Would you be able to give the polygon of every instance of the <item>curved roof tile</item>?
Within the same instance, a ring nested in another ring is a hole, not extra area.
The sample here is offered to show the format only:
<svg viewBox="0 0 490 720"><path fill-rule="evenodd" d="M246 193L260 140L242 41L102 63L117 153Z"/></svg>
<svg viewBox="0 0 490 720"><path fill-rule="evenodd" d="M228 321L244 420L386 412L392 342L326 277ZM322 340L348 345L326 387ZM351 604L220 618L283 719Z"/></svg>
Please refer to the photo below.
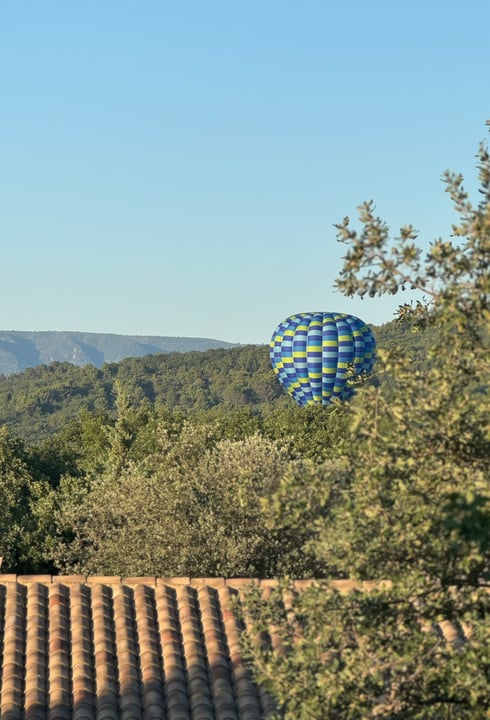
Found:
<svg viewBox="0 0 490 720"><path fill-rule="evenodd" d="M1 575L0 581L0 717L4 720L264 720L271 708L271 702L254 684L242 656L239 640L239 628L229 601L248 580L227 581L223 579L90 577L78 576L27 576Z"/></svg>

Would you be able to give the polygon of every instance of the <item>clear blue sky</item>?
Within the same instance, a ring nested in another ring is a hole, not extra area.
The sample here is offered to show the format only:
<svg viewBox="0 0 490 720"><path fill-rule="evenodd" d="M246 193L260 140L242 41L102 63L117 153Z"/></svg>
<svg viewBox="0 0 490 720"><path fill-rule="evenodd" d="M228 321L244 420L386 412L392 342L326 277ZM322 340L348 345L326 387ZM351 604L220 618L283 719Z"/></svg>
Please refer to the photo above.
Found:
<svg viewBox="0 0 490 720"><path fill-rule="evenodd" d="M0 231L1 248L0 329L61 330L212 337L237 342L268 342L276 324L295 311L332 310L351 312L376 325L389 320L403 298L348 300L332 289L345 248L336 241L333 224L371 197L394 230L408 221L417 226L424 246L436 236L449 234L454 215L440 178L446 167L463 172L470 188L475 186L475 151L487 134L484 121L490 116L490 4L489 0L403 2L387 1L194 0L87 0L83 2L4 0L0 3Z"/></svg>

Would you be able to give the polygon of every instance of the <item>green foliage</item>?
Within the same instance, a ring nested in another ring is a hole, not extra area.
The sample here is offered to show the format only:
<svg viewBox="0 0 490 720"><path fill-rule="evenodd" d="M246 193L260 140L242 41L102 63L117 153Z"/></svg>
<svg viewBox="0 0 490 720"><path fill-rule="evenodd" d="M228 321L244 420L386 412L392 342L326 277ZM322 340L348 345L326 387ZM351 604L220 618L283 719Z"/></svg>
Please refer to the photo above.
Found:
<svg viewBox="0 0 490 720"><path fill-rule="evenodd" d="M4 569L22 571L41 561L41 554L38 542L38 527L36 519L32 513L33 505L46 491L46 486L41 479L34 480L28 464L28 457L21 443L10 436L5 428L0 428L0 554L3 558Z"/></svg>
<svg viewBox="0 0 490 720"><path fill-rule="evenodd" d="M383 718L424 720L446 718L488 718L488 668L489 664L488 635L482 622L476 623L470 642L447 642L429 621L421 621L421 616L432 603L420 593L417 604L407 599L407 592L401 585L353 591L346 594L320 586L314 586L302 592L301 599L292 600L292 607L284 607L284 593L274 592L267 600L257 591L249 596L249 611L254 630L266 635L274 627L275 643L258 651L254 643L249 643L249 652L254 658L264 684L276 696L282 710L280 717L308 720ZM482 593L473 599L473 608L485 602Z"/></svg>
<svg viewBox="0 0 490 720"><path fill-rule="evenodd" d="M112 382L105 374L91 366L80 368L67 363L53 363L48 366L41 366L29 369L20 374L7 377L0 377L0 423L8 425L10 432L29 443L33 443L49 437L66 426L67 422L76 418L82 409L91 412L105 412L112 407Z"/></svg>
<svg viewBox="0 0 490 720"><path fill-rule="evenodd" d="M490 448L489 357L490 157L484 144L478 152L482 201L475 207L469 201L460 176L446 173L446 186L460 219L452 231L458 241L435 240L425 255L416 245L416 232L407 225L392 242L387 225L375 215L373 203L365 203L359 210L361 232L353 229L347 217L338 227L339 239L349 245L338 287L347 295L373 296L411 288L420 290L426 300L400 306L400 318L415 329L429 328L428 362L392 350L380 352L378 375L391 381L363 386L346 412L350 421L350 437L344 444L341 458L328 459L310 477L313 487L285 478L272 502L274 518L304 536L304 550L324 564L327 576L376 581L374 589L339 594L322 582L299 594L288 609L281 606L280 594L268 601L259 595L250 598L249 610L256 619L255 630L265 630L264 623L272 621L282 641L282 652L249 646L260 676L279 699L285 719L450 718L489 718L490 706L488 688L490 677ZM448 642L436 629L442 621L466 628L470 642ZM305 521L313 531L304 533Z"/></svg>
<svg viewBox="0 0 490 720"><path fill-rule="evenodd" d="M8 377L0 377L0 423L8 426L11 433L31 445L45 442L59 433L66 436L67 426L77 426L81 417L84 423L87 414L115 420L117 413L117 396L123 391L129 405L136 411L143 408L158 415L179 411L186 414L238 417L241 411L258 430L263 429L265 419L272 415L266 432L277 438L290 422L295 428L304 423L304 430L295 436L296 447L300 453L305 445L311 446L312 436L316 435L316 457L322 456L329 439L321 440L322 415L302 415L281 387L272 370L267 346L246 346L238 348L201 352L177 353L131 358L96 369L92 366L79 367L66 363L55 362L48 366L39 366ZM431 329L415 334L409 322L393 322L374 329L380 349L399 346L419 366L425 362ZM333 419L327 421L330 428Z"/></svg>
<svg viewBox="0 0 490 720"><path fill-rule="evenodd" d="M178 434L162 425L158 429L159 441L157 451L139 462L131 461L121 465L118 455L105 474L88 482L65 477L56 498L57 544L53 552L63 570L91 573L138 575L268 575L280 566L285 553L278 534L267 527L260 501L272 493L288 464L287 454L275 444L257 435L241 440L219 440L219 430L210 425L184 424Z"/></svg>
<svg viewBox="0 0 490 720"><path fill-rule="evenodd" d="M299 458L309 458L316 461L320 461L328 457L334 457L341 454L347 434L347 428L345 406L340 404L324 406L316 405L300 407L291 402L287 405L272 412L265 417L263 425L265 433L273 439L283 442L287 441L292 454Z"/></svg>
<svg viewBox="0 0 490 720"><path fill-rule="evenodd" d="M176 353L127 359L117 364L106 364L99 370L91 366L79 367L59 362L26 370L22 373L0 378L0 423L8 425L12 433L31 444L41 442L64 430L69 422L76 422L81 412L114 418L117 414L116 399L123 391L133 409L148 405L164 415L169 409L200 413L219 407L230 410L241 406L253 408L273 407L286 400L270 366L267 346L247 346L225 350L210 350L206 352Z"/></svg>
<svg viewBox="0 0 490 720"><path fill-rule="evenodd" d="M92 413L82 409L64 428L41 443L25 448L20 441L9 440L18 448L18 455L10 454L5 466L12 473L23 462L26 488L22 495L25 507L10 494L5 500L5 528L12 527L12 552L3 551L12 570L31 572L63 570L83 567L88 572L142 572L143 567L150 573L168 572L217 573L275 575L286 571L301 577L323 571L323 564L299 548L304 537L291 532L287 524L271 522L263 499L270 497L271 488L263 479L267 470L278 488L286 469L286 477L305 476L307 466L315 473L315 465L307 459L339 455L345 431L342 408L311 408L302 413L286 398L289 406L266 415L252 406L218 406L186 416L179 411L153 407L144 398L139 406L130 402L127 385L115 373L114 386L115 418L107 413ZM250 507L237 502L240 468L247 465L246 450L255 461L256 477L248 477ZM147 492L165 498L165 509L150 518L156 506L150 504L146 515L140 510ZM141 534L152 526L152 536L143 543L130 539L131 553L123 558L125 538L139 526ZM168 531L181 548L167 558L162 548L154 549ZM16 533L12 512L20 512L27 523ZM272 460L278 451L283 460L280 472ZM231 543L225 564L221 556L226 545ZM111 509L112 498L119 494L115 511ZM214 508L210 521L205 507ZM187 498L174 509L178 498ZM322 439L329 438L329 444L322 446Z"/></svg>

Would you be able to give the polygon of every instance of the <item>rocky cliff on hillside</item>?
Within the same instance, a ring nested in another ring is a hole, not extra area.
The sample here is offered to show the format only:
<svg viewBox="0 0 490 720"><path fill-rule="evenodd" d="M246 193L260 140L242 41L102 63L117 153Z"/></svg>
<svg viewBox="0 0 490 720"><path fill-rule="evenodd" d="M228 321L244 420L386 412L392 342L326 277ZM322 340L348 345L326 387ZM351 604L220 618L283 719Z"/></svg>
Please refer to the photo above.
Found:
<svg viewBox="0 0 490 720"><path fill-rule="evenodd" d="M19 372L27 368L56 361L69 362L79 366L90 364L100 368L104 362L117 362L128 357L136 357L150 354L174 352L204 351L209 349L230 348L233 344L218 340L203 338L151 336L131 336L114 334L70 332L40 331L25 332L19 331L0 331L0 374L7 375Z"/></svg>

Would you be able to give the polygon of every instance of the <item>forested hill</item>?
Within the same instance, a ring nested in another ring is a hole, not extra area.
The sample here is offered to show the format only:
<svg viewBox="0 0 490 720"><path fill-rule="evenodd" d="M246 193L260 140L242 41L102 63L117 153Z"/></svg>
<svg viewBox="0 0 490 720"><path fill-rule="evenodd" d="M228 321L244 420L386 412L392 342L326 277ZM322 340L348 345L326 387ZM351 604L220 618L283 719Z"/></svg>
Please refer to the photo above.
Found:
<svg viewBox="0 0 490 720"><path fill-rule="evenodd" d="M99 369L93 365L79 366L65 362L56 362L27 369L20 373L0 377L0 425L7 425L11 433L30 443L39 441L52 435L78 416L82 409L93 413L114 416L117 391L123 390L128 402L136 408L146 403L154 407L178 409L186 413L208 411L220 406L225 409L246 406L269 411L278 405L291 402L280 386L270 366L268 347L264 346L244 346L228 349L213 349L202 352L170 353L127 358L117 363L105 363ZM423 360L427 334L414 334L405 326L394 321L374 329L379 349L396 345L405 349L413 358Z"/></svg>
<svg viewBox="0 0 490 720"><path fill-rule="evenodd" d="M229 348L237 345L218 340L203 338L152 336L131 336L115 334L43 331L24 332L20 331L0 331L0 374L9 375L42 364L48 364L54 361L67 362L80 366L90 364L99 368L106 362L117 362L128 357L138 357L150 354L176 352L203 351L219 348Z"/></svg>
<svg viewBox="0 0 490 720"><path fill-rule="evenodd" d="M117 392L122 392L131 406L140 407L145 401L151 405L187 411L206 411L220 404L228 407L273 402L284 395L272 371L267 346L245 346L237 348L208 350L204 352L172 353L125 359L118 363L106 363L99 369L90 364L83 367L57 362L28 369L18 374L0 377L0 425L6 424L12 434L32 443L52 435L77 416L82 409L99 414L114 415Z"/></svg>

